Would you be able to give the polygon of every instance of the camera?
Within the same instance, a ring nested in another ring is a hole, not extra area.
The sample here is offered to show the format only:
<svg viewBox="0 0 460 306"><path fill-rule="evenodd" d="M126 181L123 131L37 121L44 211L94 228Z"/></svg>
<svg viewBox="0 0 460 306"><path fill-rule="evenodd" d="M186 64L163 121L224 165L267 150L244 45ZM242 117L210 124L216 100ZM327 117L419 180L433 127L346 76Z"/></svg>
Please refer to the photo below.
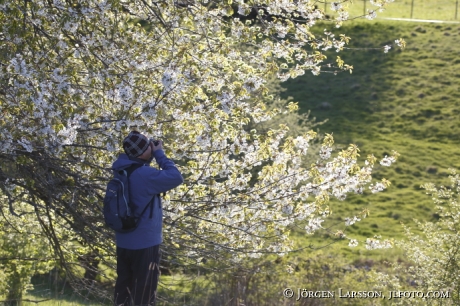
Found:
<svg viewBox="0 0 460 306"><path fill-rule="evenodd" d="M151 137L150 142L154 144L154 146L157 146L161 143L160 142L159 140L154 140L156 139L152 138Z"/></svg>

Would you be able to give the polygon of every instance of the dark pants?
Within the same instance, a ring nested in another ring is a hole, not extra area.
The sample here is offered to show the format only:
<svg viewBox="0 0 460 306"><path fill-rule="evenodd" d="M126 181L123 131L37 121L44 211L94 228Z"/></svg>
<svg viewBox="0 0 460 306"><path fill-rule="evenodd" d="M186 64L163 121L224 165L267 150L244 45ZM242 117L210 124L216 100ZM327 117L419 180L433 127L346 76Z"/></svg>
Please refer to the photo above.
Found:
<svg viewBox="0 0 460 306"><path fill-rule="evenodd" d="M160 272L159 268L160 256L159 244L145 249L133 250L121 248L117 247L117 279L115 289L115 305L122 305L126 306L130 305L154 305L156 296L157 285Z"/></svg>

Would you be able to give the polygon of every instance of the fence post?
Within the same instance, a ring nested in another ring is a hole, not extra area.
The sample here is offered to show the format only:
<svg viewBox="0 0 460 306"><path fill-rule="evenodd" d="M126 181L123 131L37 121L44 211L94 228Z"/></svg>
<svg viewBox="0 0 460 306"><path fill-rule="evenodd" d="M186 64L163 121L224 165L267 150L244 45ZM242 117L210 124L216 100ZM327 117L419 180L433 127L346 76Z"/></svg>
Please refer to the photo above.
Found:
<svg viewBox="0 0 460 306"><path fill-rule="evenodd" d="M455 16L455 20L457 20L458 6L458 0L456 1Z"/></svg>
<svg viewBox="0 0 460 306"><path fill-rule="evenodd" d="M413 14L414 0L412 0L411 5L411 10L410 19L414 18L413 17Z"/></svg>
<svg viewBox="0 0 460 306"><path fill-rule="evenodd" d="M365 16L367 14L366 9L366 1L368 0L363 0L363 15Z"/></svg>

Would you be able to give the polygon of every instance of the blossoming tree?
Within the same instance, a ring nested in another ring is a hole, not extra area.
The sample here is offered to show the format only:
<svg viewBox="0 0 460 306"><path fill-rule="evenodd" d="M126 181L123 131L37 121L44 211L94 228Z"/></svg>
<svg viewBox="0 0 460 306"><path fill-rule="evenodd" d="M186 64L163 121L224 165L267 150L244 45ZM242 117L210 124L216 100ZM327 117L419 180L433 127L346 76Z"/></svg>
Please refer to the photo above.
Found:
<svg viewBox="0 0 460 306"><path fill-rule="evenodd" d="M429 301L430 305L458 305L460 301L460 243L459 239L460 223L459 217L460 213L459 195L460 189L460 176L456 169L450 169L450 186L444 186L436 187L432 182L422 186L431 197L436 207L437 222L421 222L415 219L419 233L405 225L405 239L397 242L397 246L401 248L410 261L410 265L405 267L394 263L395 271L408 273L411 277L409 285L408 280L401 277L396 277L399 273L393 275L384 273L373 273L374 280L382 289L397 290L415 289L425 294L419 294L416 299L402 299L396 304L401 305L426 305Z"/></svg>
<svg viewBox="0 0 460 306"><path fill-rule="evenodd" d="M343 51L350 38L345 35L337 37L326 31L320 36L314 35L310 28L327 16L309 0L241 1L148 0L24 1L13 0L0 3L0 62L2 75L0 81L0 182L4 219L15 218L27 203L27 215L37 221L48 238L53 251L62 264L76 261L86 255L105 257L113 252L112 233L104 228L101 215L101 196L110 173L109 166L119 152L122 139L133 127L164 141L169 155L177 162L187 182L165 196L165 252L176 258L186 258L192 262L232 252L234 260L247 256L259 256L265 252L285 253L291 250L287 228L297 220L307 221L306 233L316 232L329 213L328 204L330 196L344 200L348 192L362 193L365 187L376 193L389 185L387 180L371 183L371 174L376 159L370 155L362 165L358 164L359 149L354 145L332 157L333 138L328 134L323 140L319 156L309 155L309 145L316 135L313 131L294 137L287 135L287 126L282 124L266 133L246 127L298 109L294 102L283 108L267 109L264 102L270 99L265 80L274 75L283 81L310 72L317 74L324 70L337 72L353 70L338 57L329 61L323 53L327 50ZM330 22L338 27L349 17L343 2L331 5L337 13ZM383 8L388 0L370 1L378 8ZM391 164L397 156L390 156L381 161L385 165ZM380 248L383 244L373 240L367 246ZM349 216L348 225L358 220L357 216ZM376 12L372 9L366 17L373 18Z"/></svg>

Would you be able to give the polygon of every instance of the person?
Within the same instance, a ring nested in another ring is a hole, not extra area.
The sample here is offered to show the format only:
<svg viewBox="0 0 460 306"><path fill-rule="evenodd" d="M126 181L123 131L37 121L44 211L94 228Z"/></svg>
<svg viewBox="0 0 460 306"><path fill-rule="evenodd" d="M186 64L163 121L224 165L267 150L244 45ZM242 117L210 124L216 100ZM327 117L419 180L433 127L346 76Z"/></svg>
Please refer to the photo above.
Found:
<svg viewBox="0 0 460 306"><path fill-rule="evenodd" d="M125 154L121 154L111 167L115 170L129 169L133 165L135 169L129 177L129 183L130 197L135 213L143 210L146 205L152 205L153 198L153 207L147 209L141 217L139 225L134 231L127 233L116 233L117 277L115 288L115 305L154 305L155 301L159 275L160 251L160 245L162 241L162 210L160 194L179 186L183 182L183 178L173 161L167 158L163 150L163 141L151 141L145 135L133 130L123 141L123 147ZM148 166L154 158L161 170Z"/></svg>

